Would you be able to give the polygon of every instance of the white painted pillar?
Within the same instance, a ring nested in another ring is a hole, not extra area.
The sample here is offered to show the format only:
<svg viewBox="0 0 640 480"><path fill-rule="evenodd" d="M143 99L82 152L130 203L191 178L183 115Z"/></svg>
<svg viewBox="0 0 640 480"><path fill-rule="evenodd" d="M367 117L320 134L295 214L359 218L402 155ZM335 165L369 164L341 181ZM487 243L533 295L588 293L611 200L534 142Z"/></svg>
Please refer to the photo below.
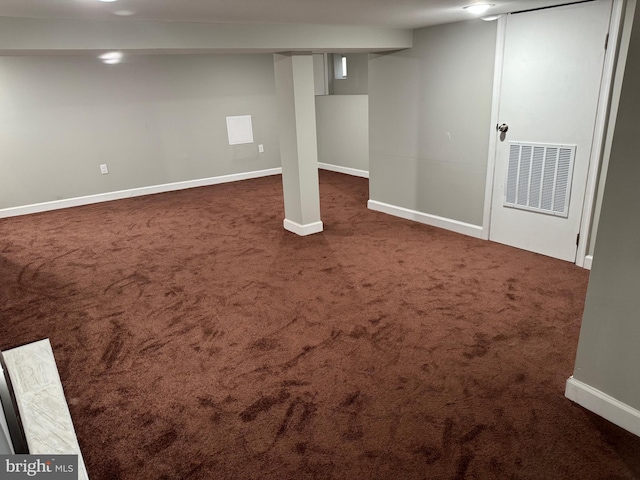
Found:
<svg viewBox="0 0 640 480"><path fill-rule="evenodd" d="M318 170L313 59L311 54L284 53L286 54L274 54L274 61L282 171L285 211L284 229L302 236L320 232L323 228L320 213Z"/></svg>

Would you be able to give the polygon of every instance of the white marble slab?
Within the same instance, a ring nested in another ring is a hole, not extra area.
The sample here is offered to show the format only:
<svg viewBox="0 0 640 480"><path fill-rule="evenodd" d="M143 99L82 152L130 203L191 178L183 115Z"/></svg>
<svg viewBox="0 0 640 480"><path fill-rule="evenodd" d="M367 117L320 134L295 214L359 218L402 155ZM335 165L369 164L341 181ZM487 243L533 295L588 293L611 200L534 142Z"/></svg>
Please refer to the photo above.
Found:
<svg viewBox="0 0 640 480"><path fill-rule="evenodd" d="M30 454L78 454L79 480L89 480L81 453L49 340L43 340L2 352L13 386Z"/></svg>

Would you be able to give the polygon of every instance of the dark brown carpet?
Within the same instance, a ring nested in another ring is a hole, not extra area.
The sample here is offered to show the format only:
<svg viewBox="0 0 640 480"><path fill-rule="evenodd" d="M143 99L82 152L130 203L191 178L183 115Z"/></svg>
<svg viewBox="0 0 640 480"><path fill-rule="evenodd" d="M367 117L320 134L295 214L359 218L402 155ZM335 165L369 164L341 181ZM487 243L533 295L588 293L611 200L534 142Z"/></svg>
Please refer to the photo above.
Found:
<svg viewBox="0 0 640 480"><path fill-rule="evenodd" d="M565 380L572 372L588 273L570 264L366 210L367 180L322 171L321 186L324 233L302 238L284 231L280 177L273 177L0 220L0 306L2 350L49 336L52 344L91 480L137 479L630 479L640 474L640 440L571 403L563 396Z"/></svg>

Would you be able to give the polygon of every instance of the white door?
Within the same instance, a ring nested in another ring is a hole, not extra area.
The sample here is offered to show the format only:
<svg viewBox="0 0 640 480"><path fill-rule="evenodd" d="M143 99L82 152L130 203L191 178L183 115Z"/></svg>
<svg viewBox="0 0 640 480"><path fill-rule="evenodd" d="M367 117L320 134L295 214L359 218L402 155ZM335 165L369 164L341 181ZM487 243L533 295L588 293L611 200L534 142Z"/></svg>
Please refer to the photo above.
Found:
<svg viewBox="0 0 640 480"><path fill-rule="evenodd" d="M598 1L511 15L507 19L503 72L500 98L499 121L507 131L498 134L490 229L491 240L572 262L576 260L577 238L580 226L600 88L611 7L609 0Z"/></svg>

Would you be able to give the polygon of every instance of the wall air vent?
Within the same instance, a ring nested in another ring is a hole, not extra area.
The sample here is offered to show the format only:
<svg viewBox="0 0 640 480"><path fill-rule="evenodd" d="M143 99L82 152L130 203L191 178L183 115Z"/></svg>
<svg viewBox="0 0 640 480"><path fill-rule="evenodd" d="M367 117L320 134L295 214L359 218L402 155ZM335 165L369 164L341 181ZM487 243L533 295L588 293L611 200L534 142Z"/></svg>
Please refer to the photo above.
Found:
<svg viewBox="0 0 640 480"><path fill-rule="evenodd" d="M509 142L509 156L505 191L504 206L558 216L566 218L568 214L569 202L574 161L576 152L576 146L513 142Z"/></svg>

